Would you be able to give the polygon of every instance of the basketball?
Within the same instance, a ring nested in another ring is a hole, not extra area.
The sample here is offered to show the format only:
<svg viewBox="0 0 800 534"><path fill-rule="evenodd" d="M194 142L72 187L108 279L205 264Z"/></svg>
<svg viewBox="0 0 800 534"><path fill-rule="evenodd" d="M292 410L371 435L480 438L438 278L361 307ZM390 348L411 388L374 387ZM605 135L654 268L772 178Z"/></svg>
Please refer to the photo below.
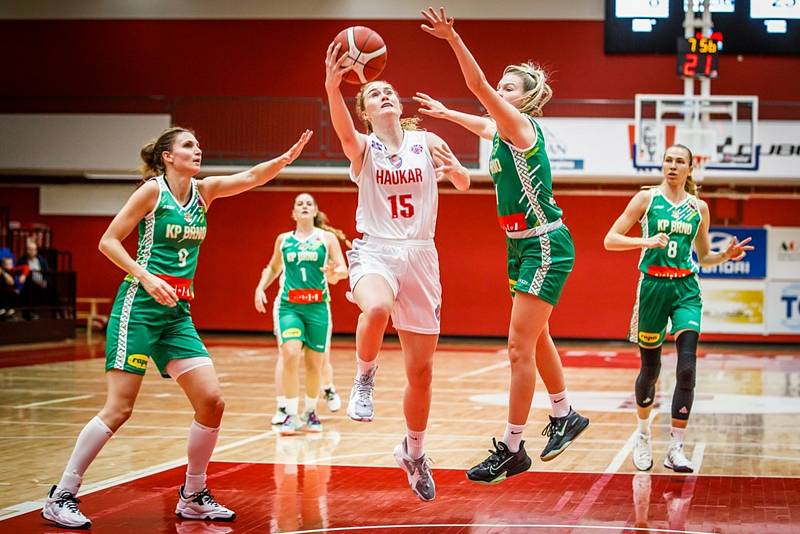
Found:
<svg viewBox="0 0 800 534"><path fill-rule="evenodd" d="M387 49L383 40L379 34L370 28L362 26L352 26L341 31L336 37L334 41L341 44L341 53L346 52L350 58L343 63L347 66L354 63L354 68L343 76L344 81L353 84L363 84L375 79L380 75L386 65L387 59Z"/></svg>

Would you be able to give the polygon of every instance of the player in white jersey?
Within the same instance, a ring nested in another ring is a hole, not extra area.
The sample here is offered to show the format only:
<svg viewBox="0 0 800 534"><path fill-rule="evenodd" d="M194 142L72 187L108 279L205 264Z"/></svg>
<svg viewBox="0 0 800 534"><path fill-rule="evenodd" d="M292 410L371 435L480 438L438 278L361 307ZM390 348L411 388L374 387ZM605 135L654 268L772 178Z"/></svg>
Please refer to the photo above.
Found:
<svg viewBox="0 0 800 534"><path fill-rule="evenodd" d="M404 354L407 380L403 404L407 428L406 438L395 449L395 458L406 473L412 490L421 500L432 500L435 495L435 488L423 447L423 440L431 403L432 362L438 339L441 296L437 253L433 241L436 223L438 180L449 179L458 190L469 188L469 174L440 137L430 132L416 131L416 119L401 119L402 106L394 87L383 81L373 81L362 86L356 98L357 114L366 124L368 135L357 131L340 90L342 75L351 68L343 65L347 54L339 56L340 45L332 43L327 50L325 84L334 129L351 164L350 177L360 188L356 215L357 229L364 236L354 241L352 250L348 252L352 297L361 310L356 333L357 372L348 407L348 416L359 421L371 421L373 417L372 397L377 357L390 315L398 334Z"/></svg>

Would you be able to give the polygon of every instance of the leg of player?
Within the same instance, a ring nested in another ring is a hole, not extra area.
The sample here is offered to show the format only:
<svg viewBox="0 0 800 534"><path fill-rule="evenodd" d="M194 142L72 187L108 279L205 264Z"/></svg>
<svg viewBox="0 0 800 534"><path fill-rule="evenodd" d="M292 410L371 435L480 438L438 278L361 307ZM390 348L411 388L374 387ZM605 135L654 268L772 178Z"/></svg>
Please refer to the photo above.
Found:
<svg viewBox="0 0 800 534"><path fill-rule="evenodd" d="M302 419L305 424L305 429L310 432L323 432L322 424L316 413L316 409L319 396L324 353L314 351L306 347L304 351L305 373L306 383L305 402L304 411Z"/></svg>
<svg viewBox="0 0 800 534"><path fill-rule="evenodd" d="M433 357L438 341L438 335L423 334L400 330L398 332L403 351L407 378L403 401L403 408L406 421L407 432L403 441L394 448L394 455L397 463L406 473L409 485L414 493L423 501L433 500L435 496L435 486L427 457L424 452L424 437L430 410L432 391L431 387L433 366Z"/></svg>
<svg viewBox="0 0 800 534"><path fill-rule="evenodd" d="M656 384L659 377L661 366L661 343L657 346L651 347L639 345L640 357L640 370L635 383L635 394L638 431L632 452L632 460L636 468L641 471L646 471L651 469L653 465L653 459L651 439L651 414L656 393Z"/></svg>
<svg viewBox="0 0 800 534"><path fill-rule="evenodd" d="M299 401L299 366L300 362L303 357L303 342L299 339L285 340L281 347L283 354L284 364L283 381L284 391L287 401L287 416L281 426L280 431L282 435L293 435L304 427L299 415L298 409Z"/></svg>
<svg viewBox="0 0 800 534"><path fill-rule="evenodd" d="M111 370L106 373L107 395L104 407L81 431L61 479L57 485L52 486L42 512L42 517L62 528L86 529L91 528L91 520L82 514L77 505L79 501L76 497L86 470L110 438L129 418L142 383L143 375L134 374L117 370Z"/></svg>
<svg viewBox="0 0 800 534"><path fill-rule="evenodd" d="M492 484L501 482L511 476L527 471L531 465L531 460L525 451L522 435L532 403L536 377L535 348L538 339L549 319L553 306L535 296L518 292L513 301L508 340L508 356L511 368L508 420L503 440L499 442L493 439L495 450L487 459L470 469L467 473L468 478L476 482Z"/></svg>
<svg viewBox="0 0 800 534"><path fill-rule="evenodd" d="M589 420L581 415L572 408L567 397L567 393L562 363L556 347L549 333L549 325L545 325L545 329L540 335L536 345L536 367L548 392L551 404L552 414L550 418L550 422L541 434L548 437L548 442L539 457L544 461L552 460L564 451L589 425Z"/></svg>
<svg viewBox="0 0 800 534"><path fill-rule="evenodd" d="M285 420L287 415L286 408L286 397L283 388L283 355L281 350L279 349L275 367L275 380L276 408L276 412L271 421L271 425L281 425Z"/></svg>
<svg viewBox="0 0 800 534"><path fill-rule="evenodd" d="M371 421L374 415L373 394L377 365L375 361L382 344L384 334L394 303L394 293L388 283L382 276L375 274L367 274L360 279L353 291L355 301L362 311L359 317L356 333L356 349L357 371L347 408L347 415L357 421Z"/></svg>
<svg viewBox="0 0 800 534"><path fill-rule="evenodd" d="M341 406L341 399L335 387L333 376L333 372L330 354L330 350L327 350L324 355L322 374L323 379L322 394L325 399L328 408L331 412L335 412L339 410Z"/></svg>
<svg viewBox="0 0 800 534"><path fill-rule="evenodd" d="M232 521L237 517L233 511L218 503L211 494L206 484L206 475L207 467L217 441L219 429L225 405L215 370L212 364L194 368L178 376L176 380L191 403L195 412L194 420L190 428L187 449L188 460L185 483L179 490L179 497L175 513L179 518L215 521Z"/></svg>
<svg viewBox="0 0 800 534"><path fill-rule="evenodd" d="M685 456L683 444L685 430L687 426L693 403L696 371L696 355L699 338L699 332L691 330L684 330L676 334L677 361L676 382L672 404L672 419L669 448L663 465L677 472L693 473L693 467L690 461Z"/></svg>

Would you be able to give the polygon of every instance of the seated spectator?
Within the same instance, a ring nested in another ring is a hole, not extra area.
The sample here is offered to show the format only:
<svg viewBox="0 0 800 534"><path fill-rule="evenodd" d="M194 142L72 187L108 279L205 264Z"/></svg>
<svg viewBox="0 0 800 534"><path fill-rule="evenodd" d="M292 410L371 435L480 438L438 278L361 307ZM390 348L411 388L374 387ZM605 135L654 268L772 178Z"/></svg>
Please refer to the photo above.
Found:
<svg viewBox="0 0 800 534"><path fill-rule="evenodd" d="M50 277L51 273L49 265L46 259L39 254L38 247L35 241L28 240L26 244L26 253L18 261L19 266L26 265L30 272L23 288L21 296L23 304L27 307L32 307L55 304L51 298ZM35 314L31 314L30 318L34 318Z"/></svg>
<svg viewBox="0 0 800 534"><path fill-rule="evenodd" d="M0 260L0 320L9 319L16 316L16 309L20 304L20 295L27 279L29 271L27 266L15 266L13 256L3 256Z"/></svg>

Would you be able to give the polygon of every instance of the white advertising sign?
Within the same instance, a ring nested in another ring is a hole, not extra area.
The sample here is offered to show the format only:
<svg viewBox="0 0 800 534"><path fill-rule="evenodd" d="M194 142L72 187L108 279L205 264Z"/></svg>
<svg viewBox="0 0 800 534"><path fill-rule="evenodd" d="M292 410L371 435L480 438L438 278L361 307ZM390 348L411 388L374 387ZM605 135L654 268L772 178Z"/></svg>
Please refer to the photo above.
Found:
<svg viewBox="0 0 800 534"><path fill-rule="evenodd" d="M770 334L800 334L800 281L794 282L772 282L768 283L767 296L768 321L767 328Z"/></svg>
<svg viewBox="0 0 800 534"><path fill-rule="evenodd" d="M760 281L700 279L703 301L703 310L701 330L704 333L764 334L766 326L765 311L765 283Z"/></svg>
<svg viewBox="0 0 800 534"><path fill-rule="evenodd" d="M773 280L800 280L800 227L768 227L768 236L767 276Z"/></svg>

